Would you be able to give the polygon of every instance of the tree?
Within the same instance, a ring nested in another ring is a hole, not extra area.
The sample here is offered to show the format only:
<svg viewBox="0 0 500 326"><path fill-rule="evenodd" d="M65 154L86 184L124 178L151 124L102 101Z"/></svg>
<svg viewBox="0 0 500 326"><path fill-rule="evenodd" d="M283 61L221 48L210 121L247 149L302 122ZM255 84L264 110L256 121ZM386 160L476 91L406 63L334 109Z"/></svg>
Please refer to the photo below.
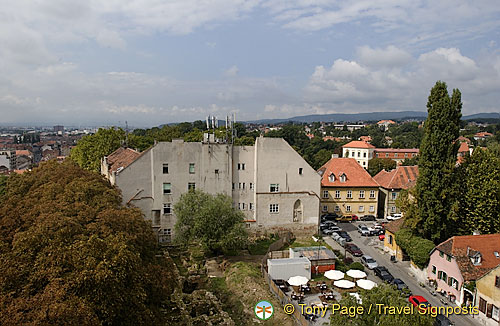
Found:
<svg viewBox="0 0 500 326"><path fill-rule="evenodd" d="M460 169L462 176L461 193L457 202L461 228L460 233L465 234L471 234L476 230L486 234L500 233L500 158L496 157L490 150L486 149L476 148L471 156L466 158Z"/></svg>
<svg viewBox="0 0 500 326"><path fill-rule="evenodd" d="M177 217L175 228L177 240L185 243L196 241L200 243L205 249L215 254L230 251L244 247L246 243L247 235L243 222L244 216L242 212L233 208L231 198L222 194L213 195L205 193L201 191L196 190L182 194L180 199L174 206L174 211Z"/></svg>
<svg viewBox="0 0 500 326"><path fill-rule="evenodd" d="M454 201L453 195L457 186L454 181L454 171L459 143L455 141L459 136L459 127L461 115L461 95L459 90L454 89L451 98L448 94L446 83L438 81L431 91L427 102L428 116L424 126L424 134L419 153L419 176L417 180L417 199L421 222L416 231L422 234L425 238L430 239L436 243L444 240L454 233L456 223L448 218L448 214Z"/></svg>
<svg viewBox="0 0 500 326"><path fill-rule="evenodd" d="M79 165L83 168L89 170L98 172L100 169L100 163L102 158L110 154L124 144L125 138L125 131L120 128L110 128L108 129L100 128L96 134L84 136L71 151L71 158Z"/></svg>
<svg viewBox="0 0 500 326"><path fill-rule="evenodd" d="M164 319L161 307L168 300L176 281L172 271L172 262L157 254L157 242L149 224L145 222L139 210L122 207L119 193L100 175L82 169L69 159L62 163L50 161L28 173L10 176L6 191L6 197L0 204L0 311L0 325L146 325L161 324Z"/></svg>
<svg viewBox="0 0 500 326"><path fill-rule="evenodd" d="M330 321L330 325L341 325L360 326L373 325L396 326L429 326L433 325L433 318L429 315L421 315L416 308L412 313L397 313L396 311L390 312L384 311L382 307L396 307L400 308L408 306L408 301L402 296L400 292L389 285L381 284L371 290L360 290L359 293L362 304L358 303L356 298L346 293L344 293L339 303L341 307L354 307L359 306L363 307L363 313L359 313L354 316L350 316L347 314L341 314L337 311L331 314Z"/></svg>
<svg viewBox="0 0 500 326"><path fill-rule="evenodd" d="M0 201L2 196L5 192L5 190L7 182L8 177L3 175L0 175Z"/></svg>
<svg viewBox="0 0 500 326"><path fill-rule="evenodd" d="M396 161L393 160L388 158L374 158L369 160L368 165L368 171L372 177L373 176L374 176L380 172L380 171L385 170L387 171L395 169L397 165Z"/></svg>

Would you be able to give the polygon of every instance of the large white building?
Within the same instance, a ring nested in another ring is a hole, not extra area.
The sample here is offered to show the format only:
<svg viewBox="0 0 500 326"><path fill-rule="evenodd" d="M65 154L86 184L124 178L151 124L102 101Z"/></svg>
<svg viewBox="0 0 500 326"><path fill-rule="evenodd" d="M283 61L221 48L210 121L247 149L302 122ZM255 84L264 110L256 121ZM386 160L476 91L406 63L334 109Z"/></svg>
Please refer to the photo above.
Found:
<svg viewBox="0 0 500 326"><path fill-rule="evenodd" d="M363 168L367 169L369 160L373 158L374 154L375 146L371 145L371 144L364 141L352 141L342 146L343 151L342 156L345 158L354 158Z"/></svg>
<svg viewBox="0 0 500 326"><path fill-rule="evenodd" d="M245 215L247 226L254 228L316 229L319 218L319 208L320 176L284 139L259 137L253 146L234 146L230 144L217 142L212 138L205 137L205 142L185 142L181 139L170 142L159 142L149 149L141 153L128 149L120 148L114 153L103 159L101 169L103 174L122 191L124 203L138 206L158 231L160 241L170 241L176 220L173 207L183 193L191 189L199 189L212 194L223 193L232 197L235 208L239 208Z"/></svg>

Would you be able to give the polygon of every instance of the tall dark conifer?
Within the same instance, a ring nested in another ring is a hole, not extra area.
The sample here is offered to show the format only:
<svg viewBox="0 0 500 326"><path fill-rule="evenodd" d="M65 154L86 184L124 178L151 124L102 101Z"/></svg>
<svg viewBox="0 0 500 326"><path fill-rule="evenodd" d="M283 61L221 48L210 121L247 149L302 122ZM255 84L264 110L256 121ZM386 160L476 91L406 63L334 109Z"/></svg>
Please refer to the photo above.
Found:
<svg viewBox="0 0 500 326"><path fill-rule="evenodd" d="M455 193L454 170L457 158L458 144L456 140L459 136L459 125L461 117L461 94L458 89L454 89L451 98L448 93L446 83L438 81L431 90L427 105L428 111L428 116L425 122L425 130L420 149L419 160L419 177L417 183L417 195L420 220L419 231L424 237L436 242L442 241L454 232L456 223L449 218L451 209L455 199L453 195Z"/></svg>

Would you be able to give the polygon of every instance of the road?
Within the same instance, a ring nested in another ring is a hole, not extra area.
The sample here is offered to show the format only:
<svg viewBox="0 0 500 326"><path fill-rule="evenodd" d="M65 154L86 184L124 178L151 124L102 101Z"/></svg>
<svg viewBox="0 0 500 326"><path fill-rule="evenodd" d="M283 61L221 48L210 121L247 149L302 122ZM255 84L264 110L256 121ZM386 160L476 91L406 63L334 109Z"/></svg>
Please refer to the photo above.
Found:
<svg viewBox="0 0 500 326"><path fill-rule="evenodd" d="M428 290L420 286L418 280L410 273L409 262L399 262L394 263L390 261L390 257L388 253L384 253L383 248L383 242L378 240L378 237L362 237L357 231L357 225L362 224L369 226L374 222L355 222L351 223L338 223L341 228L349 233L354 243L361 249L363 253L372 257L378 262L379 266L385 266L395 278L398 278L404 281L412 292L413 295L421 295L429 301L432 306L443 306L443 303L439 300L444 297L438 295L432 296ZM453 315L448 318L457 326L481 325L469 315ZM344 252L343 248L329 236L324 236L325 241L333 248ZM380 279L374 275L373 271L368 271L368 278L381 283ZM354 257L348 252L347 256L352 257L354 261L360 261L360 258ZM454 303L448 302L449 306L456 306Z"/></svg>

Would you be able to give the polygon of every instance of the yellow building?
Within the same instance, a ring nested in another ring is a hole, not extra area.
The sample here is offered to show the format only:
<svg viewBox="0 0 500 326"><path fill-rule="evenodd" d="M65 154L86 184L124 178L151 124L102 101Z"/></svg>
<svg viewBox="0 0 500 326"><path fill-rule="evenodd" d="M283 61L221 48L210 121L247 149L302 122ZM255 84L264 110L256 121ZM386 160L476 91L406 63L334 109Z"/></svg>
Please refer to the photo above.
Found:
<svg viewBox="0 0 500 326"><path fill-rule="evenodd" d="M385 228L384 251L389 253L392 256L396 256L396 259L402 261L403 259L403 250L397 245L395 235L401 228L405 219L402 218L388 223Z"/></svg>
<svg viewBox="0 0 500 326"><path fill-rule="evenodd" d="M360 166L354 158L332 158L317 171L322 176L321 185L321 200L320 202L322 214L335 212L340 215L355 215L359 216L370 215L376 215L379 191L379 186L364 168Z"/></svg>
<svg viewBox="0 0 500 326"><path fill-rule="evenodd" d="M487 273L480 278L476 280L475 306L478 306L479 310L479 318L483 319L483 324L488 325L500 325L500 265L499 265ZM494 257L500 262L500 255L497 250L498 257Z"/></svg>

